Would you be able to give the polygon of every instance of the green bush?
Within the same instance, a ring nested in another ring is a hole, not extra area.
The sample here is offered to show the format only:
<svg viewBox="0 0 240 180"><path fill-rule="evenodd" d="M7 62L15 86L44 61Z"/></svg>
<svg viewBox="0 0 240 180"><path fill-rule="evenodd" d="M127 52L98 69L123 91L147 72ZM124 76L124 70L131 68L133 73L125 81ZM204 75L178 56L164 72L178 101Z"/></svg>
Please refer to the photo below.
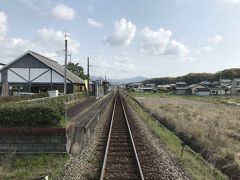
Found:
<svg viewBox="0 0 240 180"><path fill-rule="evenodd" d="M0 97L0 103L13 102L21 101L26 100L39 98L48 97L48 94L46 93L36 93L38 94L34 94L29 96L12 96Z"/></svg>
<svg viewBox="0 0 240 180"><path fill-rule="evenodd" d="M167 88L161 87L160 89L159 87L159 92L166 93L170 92L169 91Z"/></svg>
<svg viewBox="0 0 240 180"><path fill-rule="evenodd" d="M45 103L5 103L1 105L0 106L0 126L3 127L54 127L58 126L61 121L63 117L64 111L64 105L63 101L53 101Z"/></svg>

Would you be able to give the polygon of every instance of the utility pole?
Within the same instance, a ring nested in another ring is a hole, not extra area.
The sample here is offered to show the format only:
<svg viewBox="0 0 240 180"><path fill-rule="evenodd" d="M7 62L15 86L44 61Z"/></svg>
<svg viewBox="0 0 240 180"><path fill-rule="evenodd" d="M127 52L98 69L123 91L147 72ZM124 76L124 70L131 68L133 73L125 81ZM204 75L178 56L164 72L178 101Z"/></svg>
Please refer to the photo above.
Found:
<svg viewBox="0 0 240 180"><path fill-rule="evenodd" d="M88 94L88 98L89 96L89 91L90 93L89 84L90 79L89 68L89 56L87 59L87 72L88 80L87 84Z"/></svg>
<svg viewBox="0 0 240 180"><path fill-rule="evenodd" d="M67 55L68 57L67 52L67 41L68 43L66 36L67 38L66 31L65 33L65 51L64 49L65 53L65 63L64 78L64 95L66 95L67 90L66 92L67 88L67 81L66 83L67 80L67 76L66 78L67 74Z"/></svg>

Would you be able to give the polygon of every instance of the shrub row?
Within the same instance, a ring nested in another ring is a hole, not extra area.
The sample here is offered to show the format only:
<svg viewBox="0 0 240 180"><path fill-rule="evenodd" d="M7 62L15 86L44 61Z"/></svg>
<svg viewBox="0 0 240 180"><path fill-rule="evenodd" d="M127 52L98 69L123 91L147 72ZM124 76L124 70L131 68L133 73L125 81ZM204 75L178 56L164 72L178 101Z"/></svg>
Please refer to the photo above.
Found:
<svg viewBox="0 0 240 180"><path fill-rule="evenodd" d="M13 102L21 101L26 100L39 98L48 97L48 94L46 93L36 93L38 94L34 94L29 96L12 96L0 97L0 103Z"/></svg>
<svg viewBox="0 0 240 180"><path fill-rule="evenodd" d="M0 126L3 127L56 127L60 125L63 118L64 110L64 105L63 101L59 100L57 101L53 101L45 103L4 103L0 105Z"/></svg>

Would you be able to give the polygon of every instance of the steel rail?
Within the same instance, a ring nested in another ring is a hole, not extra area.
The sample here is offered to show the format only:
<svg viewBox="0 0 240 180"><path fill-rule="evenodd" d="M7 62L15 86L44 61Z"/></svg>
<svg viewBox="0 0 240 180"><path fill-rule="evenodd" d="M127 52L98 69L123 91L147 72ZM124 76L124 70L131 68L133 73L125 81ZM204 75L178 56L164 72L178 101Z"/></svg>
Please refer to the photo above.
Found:
<svg viewBox="0 0 240 180"><path fill-rule="evenodd" d="M112 131L112 129L114 117L116 107L117 93L116 93L114 105L112 113L111 122L109 130L107 143L105 152L104 157L104 159L101 172L100 180L104 180L105 173L106 169L107 161L109 150L111 137ZM121 106L124 113L125 120L127 124L128 130L131 140L131 144L133 148L134 152L135 159L136 159L139 172L141 180L144 180L144 177L140 163L137 153L137 151L134 142L130 127L126 113L122 99L119 93L120 100L121 102Z"/></svg>
<svg viewBox="0 0 240 180"><path fill-rule="evenodd" d="M112 113L111 122L109 131L107 143L105 152L104 157L103 165L102 168L101 173L100 180L104 180L105 173L107 161L107 157L109 150L111 135L113 122L114 116L116 105L117 96L115 93L115 98L114 105Z"/></svg>
<svg viewBox="0 0 240 180"><path fill-rule="evenodd" d="M140 174L141 180L144 180L144 177L142 169L138 156L135 144L133 138L130 126L128 120L126 112L124 106L121 95L120 97L120 101L121 100L122 107L124 114L125 118L128 128L128 129L130 136L132 144L134 150L134 154L137 161L138 169Z"/></svg>

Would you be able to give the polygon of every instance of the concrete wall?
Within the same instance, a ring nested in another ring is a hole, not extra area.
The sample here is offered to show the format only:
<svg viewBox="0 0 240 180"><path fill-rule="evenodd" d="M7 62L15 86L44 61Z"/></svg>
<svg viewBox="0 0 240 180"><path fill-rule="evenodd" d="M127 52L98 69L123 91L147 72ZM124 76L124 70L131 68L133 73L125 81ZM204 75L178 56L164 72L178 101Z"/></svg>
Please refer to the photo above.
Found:
<svg viewBox="0 0 240 180"><path fill-rule="evenodd" d="M200 96L210 96L210 91L199 91L201 92L196 92L195 95Z"/></svg>
<svg viewBox="0 0 240 180"><path fill-rule="evenodd" d="M99 121L103 121L103 120L102 116L104 112L109 112L109 108L113 105L113 103L109 103L113 101L113 93L109 93L106 98L108 99L106 101L99 110L90 121L90 118L88 124L80 125L71 125L73 126L69 128L68 138L68 144L67 142L68 151L71 155L76 156L81 152L88 140L90 138L94 131Z"/></svg>
<svg viewBox="0 0 240 180"><path fill-rule="evenodd" d="M65 128L0 128L0 153L3 153L16 152L16 154L21 154L44 153L67 153L67 149L66 145L67 141L66 136L66 132Z"/></svg>
<svg viewBox="0 0 240 180"><path fill-rule="evenodd" d="M186 90L187 89L177 89L176 92L177 95L185 95L187 93Z"/></svg>

